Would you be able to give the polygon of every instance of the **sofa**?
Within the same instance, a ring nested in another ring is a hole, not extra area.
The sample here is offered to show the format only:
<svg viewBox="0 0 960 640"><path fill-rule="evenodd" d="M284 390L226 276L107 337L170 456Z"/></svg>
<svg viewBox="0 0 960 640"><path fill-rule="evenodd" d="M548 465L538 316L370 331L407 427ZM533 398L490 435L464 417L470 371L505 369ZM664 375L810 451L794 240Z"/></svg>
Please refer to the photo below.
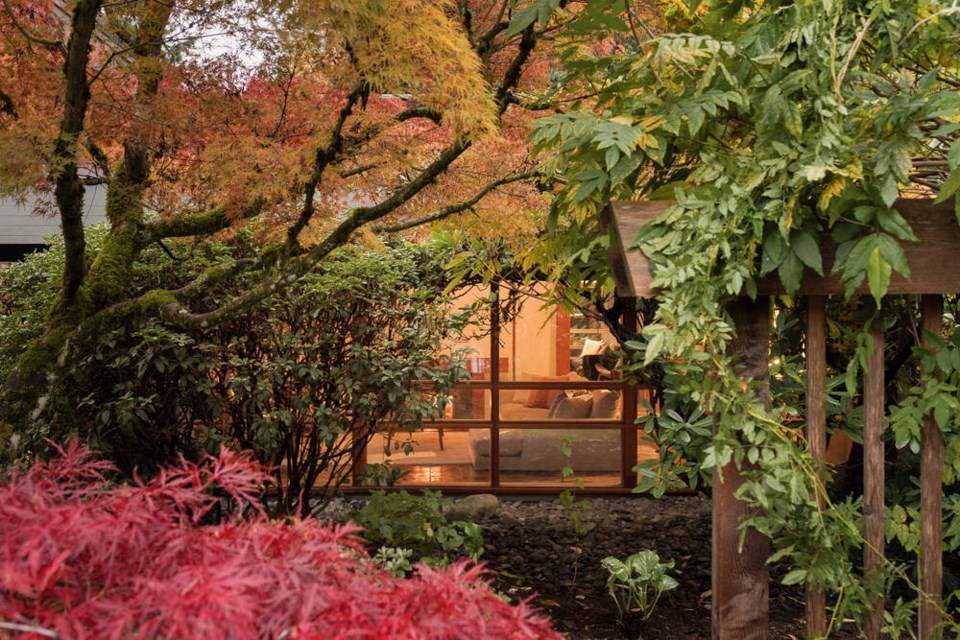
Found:
<svg viewBox="0 0 960 640"><path fill-rule="evenodd" d="M540 429L508 428L500 430L500 469L506 471L558 471L569 465L574 471L618 471L620 466L620 424L609 424L600 429L565 428L559 429ZM502 393L500 409L501 422L531 422L548 423L553 420L592 422L618 419L620 415L620 393L612 390L596 390L592 392L558 392L554 390L536 390L528 392L520 392L511 398L509 392ZM490 470L490 429L471 429L469 443L470 460L477 471ZM567 457L562 451L565 439L570 439L571 456ZM549 406L544 406L539 397L531 395L545 393L549 396Z"/></svg>

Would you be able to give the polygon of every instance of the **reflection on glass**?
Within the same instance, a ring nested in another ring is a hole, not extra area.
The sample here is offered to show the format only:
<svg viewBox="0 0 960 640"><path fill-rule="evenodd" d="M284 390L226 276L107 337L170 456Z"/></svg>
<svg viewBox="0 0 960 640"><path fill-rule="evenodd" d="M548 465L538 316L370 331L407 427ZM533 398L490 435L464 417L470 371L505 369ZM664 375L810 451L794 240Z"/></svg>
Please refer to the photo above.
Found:
<svg viewBox="0 0 960 640"><path fill-rule="evenodd" d="M501 480L503 484L540 485L568 485L575 489L579 481L585 486L620 486L621 435L617 429L502 429L500 435L500 459ZM564 474L565 467L573 473Z"/></svg>
<svg viewBox="0 0 960 640"><path fill-rule="evenodd" d="M448 485L485 485L489 483L489 472L478 473L472 464L468 431L463 429L437 428L429 428L413 433L377 434L368 447L367 460L369 464L389 464L400 473L399 485L443 484Z"/></svg>
<svg viewBox="0 0 960 640"><path fill-rule="evenodd" d="M513 421L536 422L548 424L552 421L620 420L622 412L622 399L620 391L609 389L549 389L518 389L502 390L499 395L500 402L499 413L501 421Z"/></svg>

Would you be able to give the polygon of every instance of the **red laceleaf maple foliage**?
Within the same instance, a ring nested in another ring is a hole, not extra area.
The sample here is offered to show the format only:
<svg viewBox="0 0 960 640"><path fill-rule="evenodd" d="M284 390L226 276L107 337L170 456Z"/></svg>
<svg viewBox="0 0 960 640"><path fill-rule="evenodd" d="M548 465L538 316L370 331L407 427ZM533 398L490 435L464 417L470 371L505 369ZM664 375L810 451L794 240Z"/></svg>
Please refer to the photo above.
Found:
<svg viewBox="0 0 960 640"><path fill-rule="evenodd" d="M115 485L104 478L111 467L74 442L51 461L13 472L0 486L0 635L27 638L279 638L556 639L562 637L524 602L512 607L500 599L483 579L483 568L463 562L442 570L423 567L410 579L395 578L374 566L351 525L328 525L313 519L272 521L255 510L253 517L229 516L217 524L201 524L226 495L236 503L250 504L266 474L252 461L228 450L199 464L183 462L147 483Z"/></svg>

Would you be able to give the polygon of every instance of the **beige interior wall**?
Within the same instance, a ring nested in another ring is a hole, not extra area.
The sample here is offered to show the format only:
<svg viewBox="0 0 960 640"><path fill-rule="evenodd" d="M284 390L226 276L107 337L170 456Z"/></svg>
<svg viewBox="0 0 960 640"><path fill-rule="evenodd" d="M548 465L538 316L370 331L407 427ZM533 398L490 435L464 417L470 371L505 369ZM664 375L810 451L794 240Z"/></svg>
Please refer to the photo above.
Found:
<svg viewBox="0 0 960 640"><path fill-rule="evenodd" d="M527 375L548 376L556 376L556 319L551 308L543 309L543 301L529 297L524 303L520 314L505 328L502 354L510 358L511 379L516 380L529 379Z"/></svg>
<svg viewBox="0 0 960 640"><path fill-rule="evenodd" d="M505 376L501 371L501 380L524 380L524 374L543 376L556 376L556 319L551 309L542 309L543 301L529 297L524 303L518 316L502 327L501 335L500 358L508 358L508 369ZM467 347L473 350L473 356L490 358L490 336L470 337L449 346L459 348ZM473 288L459 296L455 303L455 308L461 308L487 296L487 291Z"/></svg>

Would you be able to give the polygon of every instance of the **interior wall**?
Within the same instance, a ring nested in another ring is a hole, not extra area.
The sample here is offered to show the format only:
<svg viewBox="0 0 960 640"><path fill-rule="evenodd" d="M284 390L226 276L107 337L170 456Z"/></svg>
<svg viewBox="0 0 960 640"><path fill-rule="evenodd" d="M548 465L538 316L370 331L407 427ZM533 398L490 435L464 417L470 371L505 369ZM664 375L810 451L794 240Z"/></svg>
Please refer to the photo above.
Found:
<svg viewBox="0 0 960 640"><path fill-rule="evenodd" d="M503 338L504 345L501 349L501 354L510 357L511 362L509 379L516 380L530 379L531 375L552 377L556 375L557 328L555 315L552 309L543 309L543 301L529 297L524 303L518 316L504 327Z"/></svg>

